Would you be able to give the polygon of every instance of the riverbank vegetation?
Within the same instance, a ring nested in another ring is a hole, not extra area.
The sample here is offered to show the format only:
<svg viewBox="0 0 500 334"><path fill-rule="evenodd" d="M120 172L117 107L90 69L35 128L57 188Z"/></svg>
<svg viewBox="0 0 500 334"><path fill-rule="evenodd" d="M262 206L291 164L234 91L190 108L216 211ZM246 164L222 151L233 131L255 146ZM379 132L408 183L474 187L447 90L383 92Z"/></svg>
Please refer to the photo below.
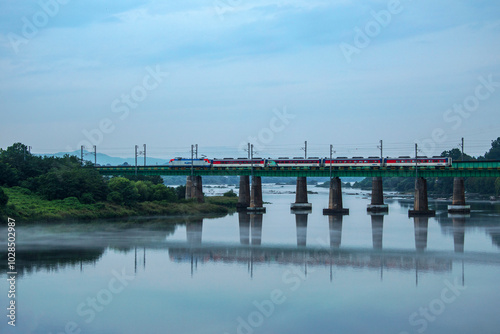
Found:
<svg viewBox="0 0 500 334"><path fill-rule="evenodd" d="M174 188L165 186L161 177L157 176L121 177L110 178L101 176L90 164L82 165L77 157L67 155L61 158L53 157L42 157L31 155L24 144L17 143L5 150L0 150L0 216L6 216L27 221L38 220L52 220L73 218L82 219L121 217L141 215L171 215L227 213L236 206L237 199L231 197L207 198L206 203L197 203L193 200L184 200L185 186Z"/></svg>

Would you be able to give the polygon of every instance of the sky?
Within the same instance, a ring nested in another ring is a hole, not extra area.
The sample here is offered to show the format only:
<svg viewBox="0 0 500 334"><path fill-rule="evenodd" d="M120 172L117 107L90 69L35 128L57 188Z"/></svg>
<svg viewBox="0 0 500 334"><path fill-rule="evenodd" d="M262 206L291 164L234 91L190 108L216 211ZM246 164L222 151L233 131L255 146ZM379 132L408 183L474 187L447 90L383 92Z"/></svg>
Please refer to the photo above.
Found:
<svg viewBox="0 0 500 334"><path fill-rule="evenodd" d="M417 142L421 155L438 155L445 149L457 148L463 136L466 154L483 155L500 133L500 2L492 0L391 1L331 0L270 0L146 1L58 0L22 1L0 0L0 147L5 148L18 141L30 145L33 153L51 153L79 150L82 145L90 151L95 144L97 151L114 156L134 156L134 146L146 144L149 155L164 158L190 155L191 144L199 144L199 153L210 157L245 156L246 142L253 142L256 156L302 156L306 140L308 156L328 156L332 144L334 156L374 156L380 154L379 141L383 140L384 156L412 155Z"/></svg>

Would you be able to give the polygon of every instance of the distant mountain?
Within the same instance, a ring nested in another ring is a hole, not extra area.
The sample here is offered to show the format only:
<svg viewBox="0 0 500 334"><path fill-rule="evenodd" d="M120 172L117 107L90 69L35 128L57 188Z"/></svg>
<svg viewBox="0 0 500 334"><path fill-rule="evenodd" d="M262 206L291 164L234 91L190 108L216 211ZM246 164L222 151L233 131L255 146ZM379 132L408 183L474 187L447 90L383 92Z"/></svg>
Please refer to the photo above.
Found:
<svg viewBox="0 0 500 334"><path fill-rule="evenodd" d="M97 153L97 164L102 165L114 165L112 166L120 165L124 163L127 163L131 165L135 165L135 158L126 158L114 157L101 153ZM146 161L148 165L161 165L168 164L169 159L162 159L151 157L147 157ZM53 154L44 154L45 156L49 156L62 157L67 154L76 156L80 158L82 152L77 150L72 152L60 152ZM93 152L84 151L84 160L94 162L94 157ZM138 165L144 165L144 157L138 157Z"/></svg>

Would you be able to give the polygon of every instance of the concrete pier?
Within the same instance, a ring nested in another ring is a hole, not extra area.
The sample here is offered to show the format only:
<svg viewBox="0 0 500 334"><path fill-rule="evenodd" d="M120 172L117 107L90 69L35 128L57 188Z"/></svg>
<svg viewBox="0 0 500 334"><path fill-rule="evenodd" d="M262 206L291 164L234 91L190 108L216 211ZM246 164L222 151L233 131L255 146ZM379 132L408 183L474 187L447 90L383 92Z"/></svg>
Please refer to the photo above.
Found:
<svg viewBox="0 0 500 334"><path fill-rule="evenodd" d="M261 245L262 227L263 218L263 214L261 213L256 213L254 214L249 214L250 218L251 234L251 244L254 245Z"/></svg>
<svg viewBox="0 0 500 334"><path fill-rule="evenodd" d="M342 230L343 219L343 215L329 215L328 217L329 223L330 243L330 247L333 248L339 248L341 244Z"/></svg>
<svg viewBox="0 0 500 334"><path fill-rule="evenodd" d="M295 214L296 220L296 226L297 242L297 246L306 246L307 234L307 232L308 214L301 213L299 214Z"/></svg>
<svg viewBox="0 0 500 334"><path fill-rule="evenodd" d="M415 243L415 247L417 251L422 251L426 249L427 245L428 223L429 216L416 216L412 219L414 219L414 225Z"/></svg>
<svg viewBox="0 0 500 334"><path fill-rule="evenodd" d="M266 209L263 205L262 192L262 188L261 177L259 176L252 176L251 190L250 201L250 206L246 209L249 211L265 212L267 210Z"/></svg>
<svg viewBox="0 0 500 334"><path fill-rule="evenodd" d="M237 211L246 211L249 206L250 208L250 179L248 175L242 175L241 177L240 175L239 190L239 196L237 206Z"/></svg>
<svg viewBox="0 0 500 334"><path fill-rule="evenodd" d="M453 185L453 198L452 205L448 205L448 212L453 213L461 213L463 214L470 213L470 205L466 205L465 199L465 195L464 178L462 177L455 177Z"/></svg>
<svg viewBox="0 0 500 334"><path fill-rule="evenodd" d="M372 236L373 248L376 249L382 249L383 242L383 228L384 214L372 214L371 216L372 232Z"/></svg>
<svg viewBox="0 0 500 334"><path fill-rule="evenodd" d="M186 180L185 195L185 199L189 199L191 198L193 183L192 177L190 175L188 176L187 176Z"/></svg>
<svg viewBox="0 0 500 334"><path fill-rule="evenodd" d="M329 197L329 205L328 209L323 209L323 215L349 215L349 209L343 208L342 198L341 181L339 177L335 177L330 180Z"/></svg>
<svg viewBox="0 0 500 334"><path fill-rule="evenodd" d="M202 203L204 202L204 198L202 186L202 177L198 175L199 176L194 176L193 185L192 189L193 189L191 196L192 198L196 198L198 203Z"/></svg>
<svg viewBox="0 0 500 334"><path fill-rule="evenodd" d="M367 210L369 212L388 212L388 205L384 204L383 189L382 177L373 177L372 180L372 189L371 204L368 205Z"/></svg>
<svg viewBox="0 0 500 334"><path fill-rule="evenodd" d="M199 203L203 203L204 201L204 197L202 187L202 177L200 176L187 176L186 181L185 199L196 198Z"/></svg>
<svg viewBox="0 0 500 334"><path fill-rule="evenodd" d="M427 187L425 178L420 177L416 179L415 184L414 208L415 209L409 211L408 215L411 217L416 216L435 216L435 210L429 210L428 206Z"/></svg>
<svg viewBox="0 0 500 334"><path fill-rule="evenodd" d="M298 210L311 209L313 204L309 203L308 204L307 183L307 178L305 177L297 177L296 190L296 198L295 203L291 203L291 209L294 210Z"/></svg>
<svg viewBox="0 0 500 334"><path fill-rule="evenodd" d="M250 235L250 215L249 215L245 212L239 212L238 215L239 225L240 243L243 245L249 245Z"/></svg>

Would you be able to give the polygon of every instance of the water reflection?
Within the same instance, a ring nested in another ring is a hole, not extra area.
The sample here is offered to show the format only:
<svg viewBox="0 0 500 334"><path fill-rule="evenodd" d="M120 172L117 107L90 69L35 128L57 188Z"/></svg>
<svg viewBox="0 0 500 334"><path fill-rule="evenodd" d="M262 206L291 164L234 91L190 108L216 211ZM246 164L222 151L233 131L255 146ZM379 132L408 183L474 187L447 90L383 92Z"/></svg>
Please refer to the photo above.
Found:
<svg viewBox="0 0 500 334"><path fill-rule="evenodd" d="M384 215L386 215L386 213L373 213L369 215L371 216L372 233L372 237L373 247L375 249L382 249L383 231L383 227Z"/></svg>
<svg viewBox="0 0 500 334"><path fill-rule="evenodd" d="M330 245L333 248L339 248L341 244L342 231L343 215L329 215L328 218L329 223Z"/></svg>
<svg viewBox="0 0 500 334"><path fill-rule="evenodd" d="M308 213L295 213L296 226L297 242L297 246L302 247L300 246L306 247L307 233Z"/></svg>
<svg viewBox="0 0 500 334"><path fill-rule="evenodd" d="M420 217L416 216L418 217L413 217L414 223L415 245L416 250L419 251L424 251L427 247L428 224L429 217L422 216Z"/></svg>
<svg viewBox="0 0 500 334"><path fill-rule="evenodd" d="M449 215L452 217L453 225L454 252L463 253L464 251L465 232L466 218L471 216L469 215L462 215L457 214L453 215Z"/></svg>

